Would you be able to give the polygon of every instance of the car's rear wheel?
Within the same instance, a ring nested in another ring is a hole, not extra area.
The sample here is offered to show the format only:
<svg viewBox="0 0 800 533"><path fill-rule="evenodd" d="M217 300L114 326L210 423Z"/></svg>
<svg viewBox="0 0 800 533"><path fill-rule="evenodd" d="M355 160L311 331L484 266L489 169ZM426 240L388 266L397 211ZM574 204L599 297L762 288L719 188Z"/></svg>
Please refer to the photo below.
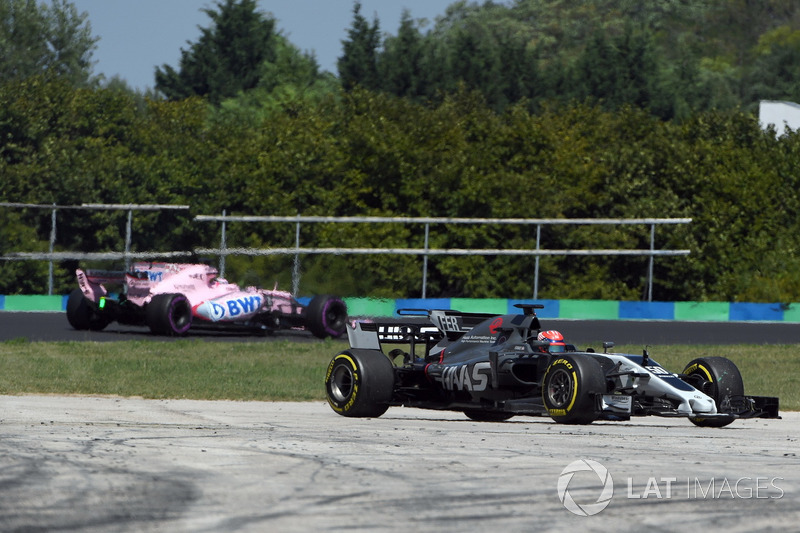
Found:
<svg viewBox="0 0 800 533"><path fill-rule="evenodd" d="M385 413L392 398L394 383L394 367L386 355L376 350L359 350L351 349L335 356L331 361L328 368L325 381L328 403L334 411L343 416L352 417L378 417Z"/></svg>
<svg viewBox="0 0 800 533"><path fill-rule="evenodd" d="M192 311L190 303L184 294L159 294L154 296L146 308L146 323L153 334L179 336L187 333L191 326L192 320Z"/></svg>
<svg viewBox="0 0 800 533"><path fill-rule="evenodd" d="M723 413L728 410L731 402L744 396L744 386L740 371L732 361L723 357L705 357L692 360L683 371L687 381L699 390L714 399L718 412ZM701 416L689 418L696 425L702 427L725 427L735 420L734 416L706 418Z"/></svg>
<svg viewBox="0 0 800 533"><path fill-rule="evenodd" d="M597 406L596 395L605 393L605 384L604 373L600 364L597 360L589 356L575 356L564 354L554 358L546 370L542 385L542 396L544 404L551 418L558 423L571 424L588 424L597 419L600 413Z"/></svg>
<svg viewBox="0 0 800 533"><path fill-rule="evenodd" d="M74 289L70 294L68 298L66 312L68 321L73 328L77 330L86 330L99 331L105 328L111 322L110 318L102 315L97 311L96 306L85 297L80 289Z"/></svg>
<svg viewBox="0 0 800 533"><path fill-rule="evenodd" d="M344 301L337 297L326 295L320 295L313 297L306 309L306 326L316 337L323 338L329 337L338 338L345 332L347 323L347 307Z"/></svg>

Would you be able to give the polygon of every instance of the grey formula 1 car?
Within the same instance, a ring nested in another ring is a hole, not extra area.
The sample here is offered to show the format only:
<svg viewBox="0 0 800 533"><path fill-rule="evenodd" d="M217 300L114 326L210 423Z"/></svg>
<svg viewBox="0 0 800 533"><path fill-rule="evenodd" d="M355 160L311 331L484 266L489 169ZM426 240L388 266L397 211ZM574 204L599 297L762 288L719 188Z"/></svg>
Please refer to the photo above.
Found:
<svg viewBox="0 0 800 533"><path fill-rule="evenodd" d="M732 361L722 357L702 357L689 362L679 375L664 369L644 350L642 355L612 353L613 343L603 343L603 352L578 351L571 345L559 346L560 352L550 351L550 343L536 340L541 328L535 310L544 306L536 304L518 304L519 314L498 315L441 310L404 310L399 321L360 322L348 327L350 348L334 356L328 367L325 379L328 402L338 415L354 417L379 417L391 406L463 411L469 418L480 421L504 421L516 415L545 415L562 424L588 424L596 420L627 420L634 416L686 417L698 426L723 427L738 418L778 418L779 398L745 396L741 374Z"/></svg>

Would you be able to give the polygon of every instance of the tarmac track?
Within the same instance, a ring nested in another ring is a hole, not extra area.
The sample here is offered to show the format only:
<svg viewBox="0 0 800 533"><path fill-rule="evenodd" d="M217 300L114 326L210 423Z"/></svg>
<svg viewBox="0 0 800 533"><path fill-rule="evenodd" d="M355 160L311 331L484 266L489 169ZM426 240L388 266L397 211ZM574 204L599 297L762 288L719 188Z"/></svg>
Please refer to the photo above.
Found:
<svg viewBox="0 0 800 533"><path fill-rule="evenodd" d="M175 532L234 531L537 531L702 531L707 532L796 531L800 518L800 413L783 413L783 420L740 420L722 429L697 428L685 419L646 418L581 426L558 425L547 418L516 417L506 423L476 423L459 413L393 408L378 419L350 419L337 416L325 403L220 402L96 397L0 396L0 531ZM673 325L666 323L635 323L618 329L616 320L597 324L548 320L545 325L571 333L574 343L612 337L620 345L646 336L649 343L692 343L697 333L709 344L730 342L738 330L729 324ZM152 338L144 329L112 326L100 333L74 332L60 313L5 313L0 313L0 340L23 337L32 340L118 340ZM733 325L752 333L742 343L795 343L786 324ZM201 333L200 338L217 342L282 338ZM290 337L314 342L306 333L287 332ZM613 481L613 495L603 492L603 481ZM664 335L660 342L648 336L659 329Z"/></svg>
<svg viewBox="0 0 800 533"><path fill-rule="evenodd" d="M543 328L561 330L570 342L579 345L613 340L617 345L628 344L656 345L668 344L800 344L800 324L776 322L693 322L541 319ZM158 337L151 334L146 327L126 326L114 323L101 332L75 331L67 322L65 313L45 312L0 312L0 341L23 338L33 341L83 341L104 342L136 339L171 340L167 337ZM314 337L304 331L286 330L267 335L243 331L192 329L189 334L194 338L212 341L237 342L256 342L286 339L301 341L313 341Z"/></svg>

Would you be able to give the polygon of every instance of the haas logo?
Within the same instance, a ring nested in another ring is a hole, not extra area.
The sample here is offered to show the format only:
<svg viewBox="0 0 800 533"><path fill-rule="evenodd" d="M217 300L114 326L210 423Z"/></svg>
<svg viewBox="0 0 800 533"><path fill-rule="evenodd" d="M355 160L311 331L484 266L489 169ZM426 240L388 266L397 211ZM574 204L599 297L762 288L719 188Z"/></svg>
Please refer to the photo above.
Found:
<svg viewBox="0 0 800 533"><path fill-rule="evenodd" d="M497 317L499 318L494 319L490 325L489 329L492 334L497 334L501 327L502 327L503 321L502 317Z"/></svg>

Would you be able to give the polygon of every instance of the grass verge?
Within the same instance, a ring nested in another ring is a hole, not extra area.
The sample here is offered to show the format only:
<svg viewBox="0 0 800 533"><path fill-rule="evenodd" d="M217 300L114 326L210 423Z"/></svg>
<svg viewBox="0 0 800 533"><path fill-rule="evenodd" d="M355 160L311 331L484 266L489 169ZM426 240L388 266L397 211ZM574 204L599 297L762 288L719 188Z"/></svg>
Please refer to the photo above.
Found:
<svg viewBox="0 0 800 533"><path fill-rule="evenodd" d="M189 339L168 342L147 340L106 343L84 342L31 342L21 339L0 343L0 394L61 394L116 395L126 397L207 399L211 400L314 401L325 399L323 380L330 358L348 345L344 341L297 342L287 341L242 343L209 342ZM672 372L680 372L691 359L704 356L724 356L734 361L742 373L747 395L779 396L782 410L800 410L800 375L793 370L800 368L800 347L795 345L777 345L695 346L672 345L650 347L650 356ZM641 346L617 346L616 352L640 353Z"/></svg>

